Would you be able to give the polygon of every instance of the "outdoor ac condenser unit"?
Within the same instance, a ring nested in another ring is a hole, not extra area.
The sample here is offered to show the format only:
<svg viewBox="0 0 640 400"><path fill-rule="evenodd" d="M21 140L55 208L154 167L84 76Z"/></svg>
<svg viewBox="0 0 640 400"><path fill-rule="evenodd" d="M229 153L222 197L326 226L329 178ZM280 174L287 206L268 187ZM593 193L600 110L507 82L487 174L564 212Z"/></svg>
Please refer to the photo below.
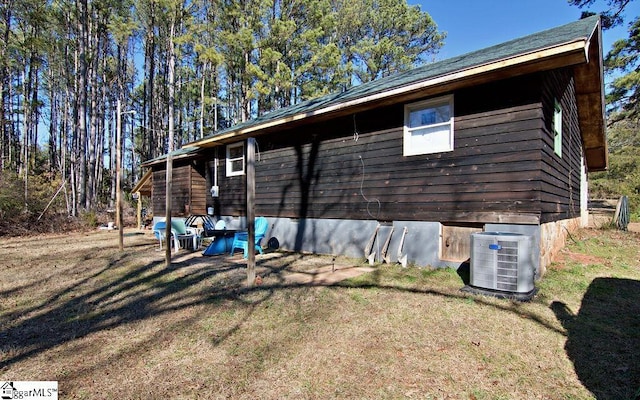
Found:
<svg viewBox="0 0 640 400"><path fill-rule="evenodd" d="M479 288L515 293L526 293L534 291L535 266L533 262L532 251L533 240L531 236L513 233L497 232L479 232L471 235L470 280L470 285Z"/></svg>

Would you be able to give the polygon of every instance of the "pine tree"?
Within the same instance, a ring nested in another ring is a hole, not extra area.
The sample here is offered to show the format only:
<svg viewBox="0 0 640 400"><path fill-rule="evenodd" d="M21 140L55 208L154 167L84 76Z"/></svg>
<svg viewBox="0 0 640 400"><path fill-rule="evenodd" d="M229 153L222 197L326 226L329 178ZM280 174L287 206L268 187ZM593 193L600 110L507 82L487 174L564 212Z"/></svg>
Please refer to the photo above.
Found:
<svg viewBox="0 0 640 400"><path fill-rule="evenodd" d="M0 13L0 169L20 171L26 181L33 172L45 171L65 182L70 214L77 215L113 201L115 194L115 116L118 99L124 111L137 109L136 121L123 117L126 138L123 159L131 185L139 174L138 161L153 158L214 131L287 106L393 73L423 62L440 47L442 37L427 14L401 0L121 0L107 0L1 0ZM48 130L48 141L42 141L42 126ZM172 53L176 68L168 71ZM41 141L47 146L46 153L40 151ZM168 134L170 125L174 126L172 139Z"/></svg>
<svg viewBox="0 0 640 400"><path fill-rule="evenodd" d="M615 76L606 99L609 111L613 113L608 124L627 118L637 119L640 115L640 17L636 15L629 25L629 38L619 40L614 43L612 48L605 57L605 72L610 75ZM600 13L602 20L603 29L608 29L623 24L625 20L624 10L634 0L607 0L607 9ZM595 5L595 0L571 0L571 4L583 9ZM596 14L591 11L582 11L582 18Z"/></svg>
<svg viewBox="0 0 640 400"><path fill-rule="evenodd" d="M368 82L412 67L427 61L429 56L437 53L443 43L444 34L438 32L436 24L428 14L421 11L418 6L409 6L405 0L357 0L337 2L342 29L343 51L346 63L350 65L357 82Z"/></svg>

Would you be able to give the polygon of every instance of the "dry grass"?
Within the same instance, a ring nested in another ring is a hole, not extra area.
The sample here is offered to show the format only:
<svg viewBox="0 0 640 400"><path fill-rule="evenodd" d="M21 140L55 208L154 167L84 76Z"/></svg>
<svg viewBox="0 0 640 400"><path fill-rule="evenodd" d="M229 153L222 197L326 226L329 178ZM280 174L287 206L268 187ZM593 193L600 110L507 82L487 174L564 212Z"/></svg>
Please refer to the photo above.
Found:
<svg viewBox="0 0 640 400"><path fill-rule="evenodd" d="M464 284L455 271L378 266L373 272L336 284L318 279L314 273L332 264L331 258L276 253L258 257L263 284L250 290L244 287L245 272L242 258L200 257L198 253L176 255L171 269L164 268L163 255L149 235L137 235L133 231L125 237L126 252L118 253L116 234L107 232L5 239L0 246L0 380L58 380L62 398L110 399L141 398L325 399L330 398L547 399L632 398L640 385L640 289L639 235L612 231L584 231L539 284L541 293L529 304L468 295L459 290ZM343 272L359 265L357 260L337 259L335 266ZM576 255L589 254L588 265Z"/></svg>

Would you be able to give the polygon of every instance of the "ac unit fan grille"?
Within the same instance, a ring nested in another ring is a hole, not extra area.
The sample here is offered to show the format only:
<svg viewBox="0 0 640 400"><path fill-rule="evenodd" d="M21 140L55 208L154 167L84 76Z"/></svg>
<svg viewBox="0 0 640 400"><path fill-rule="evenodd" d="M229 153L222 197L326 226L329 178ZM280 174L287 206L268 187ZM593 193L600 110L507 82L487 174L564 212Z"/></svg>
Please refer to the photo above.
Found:
<svg viewBox="0 0 640 400"><path fill-rule="evenodd" d="M497 266L496 287L498 290L517 291L518 285L518 242L510 241L498 241L499 250L497 252Z"/></svg>

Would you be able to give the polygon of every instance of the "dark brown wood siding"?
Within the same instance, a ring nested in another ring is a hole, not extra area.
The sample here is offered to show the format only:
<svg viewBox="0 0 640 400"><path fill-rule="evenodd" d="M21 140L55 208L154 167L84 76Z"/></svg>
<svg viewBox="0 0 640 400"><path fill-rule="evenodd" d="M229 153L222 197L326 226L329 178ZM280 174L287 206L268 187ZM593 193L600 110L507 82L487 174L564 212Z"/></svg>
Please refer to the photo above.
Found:
<svg viewBox="0 0 640 400"><path fill-rule="evenodd" d="M513 216L521 215L538 218L541 212L541 193L543 182L541 174L543 134L542 75L532 75L475 87L454 93L455 125L455 150L450 152L407 157L402 156L403 116L403 103L315 125L258 137L258 154L256 168L256 211L257 215L300 218L331 218L465 222L514 222ZM220 162L220 214L244 215L244 176L224 178L224 162Z"/></svg>
<svg viewBox="0 0 640 400"><path fill-rule="evenodd" d="M582 148L576 103L575 82L571 68L555 71L545 75L543 94L544 114L542 158L541 219L543 223L576 217L580 217L580 187ZM560 102L562 109L563 124L562 133L562 157L558 156L554 151L554 135L553 128L554 108L556 99Z"/></svg>
<svg viewBox="0 0 640 400"><path fill-rule="evenodd" d="M246 188L246 175L234 176L227 177L226 172L225 157L224 159L225 149L223 146L219 152L222 155L219 161L218 175L219 189L219 197L215 200L216 210L216 214L227 215L246 215L246 198L245 194Z"/></svg>
<svg viewBox="0 0 640 400"><path fill-rule="evenodd" d="M204 169L198 167L199 163L189 162L188 164L176 162L173 167L172 184L172 216L183 217L192 214L206 214L206 205L207 183L205 178ZM155 216L161 216L165 215L166 206L165 202L166 180L166 170L153 170L153 178L152 205Z"/></svg>
<svg viewBox="0 0 640 400"><path fill-rule="evenodd" d="M206 210L207 206L206 201L206 197L209 193L207 182L204 175L196 168L191 168L191 180L190 203L190 214L206 214Z"/></svg>

